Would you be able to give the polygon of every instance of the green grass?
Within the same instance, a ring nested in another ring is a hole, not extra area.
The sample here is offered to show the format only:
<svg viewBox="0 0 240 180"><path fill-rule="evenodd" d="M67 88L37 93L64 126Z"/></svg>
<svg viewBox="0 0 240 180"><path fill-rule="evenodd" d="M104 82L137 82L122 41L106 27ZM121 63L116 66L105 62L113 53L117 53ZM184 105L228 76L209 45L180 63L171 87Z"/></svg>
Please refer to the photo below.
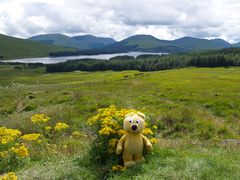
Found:
<svg viewBox="0 0 240 180"><path fill-rule="evenodd" d="M72 130L79 130L90 133L85 123L86 119L96 114L97 108L106 107L113 104L120 107L139 109L149 114L153 120L160 128L157 135L160 141L153 153L142 166L115 174L109 173L108 177L115 179L128 179L132 177L136 179L239 179L240 149L238 145L222 145L220 140L229 138L240 139L240 104L238 100L240 96L240 68L191 68L154 72L140 73L136 71L130 71L114 72L110 71L100 72L77 72L46 74L44 68L32 68L9 66L5 65L0 67L0 125L19 129L25 132L32 132L32 127L29 118L33 113L46 113L55 120L61 120L71 125ZM82 153L76 153L59 157L50 157L32 162L17 173L20 178L35 177L42 179L52 179L48 177L56 177L56 179L80 179L85 177L98 178L98 173L87 161L84 154L89 146L89 142L82 138L83 145L81 149ZM79 155L83 162L81 166L75 165L74 161ZM217 137L220 141L213 141ZM169 123L173 123L172 127Z"/></svg>
<svg viewBox="0 0 240 180"><path fill-rule="evenodd" d="M49 53L53 52L66 51L72 51L75 49L59 47L54 45L48 45L32 41L28 40L21 39L3 35L0 34L0 56L1 56L5 57L2 59L17 59L21 58L38 57L45 57L49 55Z"/></svg>

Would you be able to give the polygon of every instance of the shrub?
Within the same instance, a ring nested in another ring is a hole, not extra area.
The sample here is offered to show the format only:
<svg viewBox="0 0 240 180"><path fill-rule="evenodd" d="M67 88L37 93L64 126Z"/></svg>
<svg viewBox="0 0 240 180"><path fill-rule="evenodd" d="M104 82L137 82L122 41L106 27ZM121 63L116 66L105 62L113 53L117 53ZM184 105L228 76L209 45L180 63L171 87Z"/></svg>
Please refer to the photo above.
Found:
<svg viewBox="0 0 240 180"><path fill-rule="evenodd" d="M98 110L98 114L92 117L88 120L88 124L92 127L95 138L92 142L90 151L89 155L91 161L98 164L103 174L108 172L113 171L123 170L122 162L121 161L121 157L116 155L115 151L118 140L126 133L123 129L123 122L125 115L126 115L132 112L138 112L140 111L129 109L118 109L114 106L111 106L107 108L102 108ZM146 126L142 133L148 137L152 143L157 143L157 139L154 136L154 132L157 128L157 125L147 124L151 121L147 121Z"/></svg>
<svg viewBox="0 0 240 180"><path fill-rule="evenodd" d="M51 118L44 114L35 114L31 117L31 121L36 130L36 132L28 134L23 134L20 130L16 129L12 129L0 126L0 173L6 173L17 169L25 164L34 154L38 155L43 152L56 154L59 150L64 149L66 152L66 144L59 143L63 136L65 138L74 139L76 135L78 137L84 134L79 132L74 134L75 136L71 135L68 131L70 127L65 123L61 122L57 122L55 126L53 127L49 125ZM56 143L58 143L63 147L57 147Z"/></svg>
<svg viewBox="0 0 240 180"><path fill-rule="evenodd" d="M0 172L1 174L6 172L11 171L16 169L25 163L29 154L27 147L20 141L20 139L22 132L16 129L12 129L4 127L0 127Z"/></svg>
<svg viewBox="0 0 240 180"><path fill-rule="evenodd" d="M17 180L18 179L16 175L14 174L16 173L10 172L2 176L0 176L0 180Z"/></svg>

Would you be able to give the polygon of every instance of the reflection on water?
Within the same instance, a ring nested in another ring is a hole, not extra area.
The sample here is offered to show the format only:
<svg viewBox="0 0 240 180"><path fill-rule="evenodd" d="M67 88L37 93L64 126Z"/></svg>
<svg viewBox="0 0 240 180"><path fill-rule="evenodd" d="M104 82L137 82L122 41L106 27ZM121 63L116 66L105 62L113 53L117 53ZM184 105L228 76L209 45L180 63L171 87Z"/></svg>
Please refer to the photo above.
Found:
<svg viewBox="0 0 240 180"><path fill-rule="evenodd" d="M74 56L56 57L52 58L54 57L33 58L16 59L6 60L1 61L4 62L13 62L30 63L37 63L52 64L62 62L69 60L84 59L99 59L108 60L113 57L120 56L129 55L127 56L132 56L136 57L140 55L147 54L160 55L165 54L167 53L157 53L139 52L130 52L128 53L123 53L113 54L109 54L91 55L86 55Z"/></svg>

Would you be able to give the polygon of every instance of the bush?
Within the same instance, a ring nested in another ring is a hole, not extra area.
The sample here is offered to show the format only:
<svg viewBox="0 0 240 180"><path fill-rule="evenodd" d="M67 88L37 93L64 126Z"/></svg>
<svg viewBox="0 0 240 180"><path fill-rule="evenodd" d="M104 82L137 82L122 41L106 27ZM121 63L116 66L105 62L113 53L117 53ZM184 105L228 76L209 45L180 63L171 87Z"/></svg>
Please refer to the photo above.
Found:
<svg viewBox="0 0 240 180"><path fill-rule="evenodd" d="M71 148L69 142L83 135L80 131L76 131L70 136L69 126L65 123L61 122L57 122L53 127L49 125L51 118L44 114L35 114L31 117L31 121L33 126L36 130L36 132L28 134L23 134L20 130L16 129L12 129L0 126L0 174L6 173L10 171L14 171L25 164L29 160L35 155L39 156L39 154L46 153L57 154L61 151L66 151L66 148ZM69 136L70 140L65 142L65 144L60 143L63 138L67 139ZM58 142L61 147L56 146Z"/></svg>
<svg viewBox="0 0 240 180"><path fill-rule="evenodd" d="M88 124L92 127L95 138L92 142L90 151L89 156L90 154L90 161L96 163L100 169L103 175L109 173L107 172L123 170L122 162L121 157L116 155L115 151L118 140L126 133L123 129L123 122L125 115L126 115L132 112L139 112L139 111L128 109L118 109L114 106L111 106L107 108L102 108L98 110L98 114L92 117L88 120ZM152 143L156 143L157 140L154 138L154 134L153 130L157 130L157 126L151 124L147 124L151 121L147 121L146 126L142 133L148 137Z"/></svg>

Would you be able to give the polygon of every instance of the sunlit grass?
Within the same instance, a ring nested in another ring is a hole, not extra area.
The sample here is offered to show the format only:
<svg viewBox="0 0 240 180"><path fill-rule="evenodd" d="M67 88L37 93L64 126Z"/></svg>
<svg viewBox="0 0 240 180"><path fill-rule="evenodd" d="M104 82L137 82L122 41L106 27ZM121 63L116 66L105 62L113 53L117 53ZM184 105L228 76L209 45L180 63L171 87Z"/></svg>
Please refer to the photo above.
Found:
<svg viewBox="0 0 240 180"><path fill-rule="evenodd" d="M153 156L149 157L146 163L141 166L121 173L107 175L114 179L128 179L132 176L136 179L235 179L239 176L240 153L239 146L221 145L221 140L231 138L238 139L240 135L240 104L238 100L240 96L240 68L190 68L153 72L140 73L136 71L130 71L114 72L110 71L100 72L77 72L46 74L44 68L14 68L14 66L0 66L0 125L12 128L17 128L26 133L33 131L29 118L36 113L44 113L57 121L65 122L69 124L72 130L80 130L91 136L91 133L85 123L88 118L96 114L97 109L114 105L121 108L138 109L148 113L159 126L158 135L160 142L157 148L155 148ZM64 154L59 158L51 157L40 159L30 163L21 171L16 173L24 180L27 175L47 180L48 175L60 179L68 178L79 179L90 176L92 180L98 177L98 172L94 172L87 162L83 163L81 168L73 163L78 156L84 159L84 155L75 150L72 154ZM82 150L90 145L88 141L82 138L83 144L77 146ZM175 125L168 128L165 124L173 121ZM49 164L49 172L47 167Z"/></svg>

